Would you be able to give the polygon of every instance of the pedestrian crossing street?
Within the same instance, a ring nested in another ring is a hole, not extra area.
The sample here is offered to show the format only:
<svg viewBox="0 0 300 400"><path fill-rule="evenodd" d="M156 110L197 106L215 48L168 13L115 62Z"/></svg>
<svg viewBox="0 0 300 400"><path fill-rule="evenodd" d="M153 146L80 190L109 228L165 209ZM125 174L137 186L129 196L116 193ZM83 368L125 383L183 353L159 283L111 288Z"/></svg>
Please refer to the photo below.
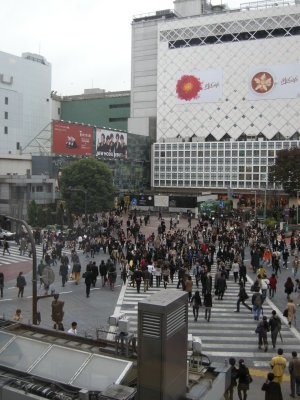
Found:
<svg viewBox="0 0 300 400"><path fill-rule="evenodd" d="M28 256L28 252L26 250L25 255L20 255L19 246L15 244L10 243L9 251L10 253L9 255L6 251L4 257L3 254L3 249L4 248L0 247L0 266L3 265L7 265L16 263L20 262L29 261L33 259ZM42 251L42 245L36 245L36 251L38 263L42 256L43 252ZM64 251L68 256L72 252L68 249L63 249L63 253Z"/></svg>
<svg viewBox="0 0 300 400"><path fill-rule="evenodd" d="M240 313L235 313L239 285L235 283L231 273L229 281L227 279L227 289L222 300L218 300L216 295L213 299L213 307L210 322L207 322L204 317L204 306L200 307L198 321L194 321L192 306L189 306L188 331L195 336L199 336L202 340L202 352L206 355L213 361L224 361L232 356L237 359L244 358L247 365L257 367L269 367L270 360L277 352L277 348L281 347L283 348L286 355L290 356L292 351L300 352L300 336L295 328L289 329L286 318L282 317L282 328L281 332L283 343L278 335L276 349L273 350L270 333L268 333L268 341L269 347L267 352L258 349L258 336L255 331L258 322L254 320L252 313L240 303ZM152 287L145 294L143 291L143 282L141 286L141 293L138 294L136 288L131 287L128 283L123 297L117 307L120 312L125 314L130 320L131 331L137 333L137 320L138 302L150 296L160 290L165 290L162 283L160 288ZM263 306L263 312L269 319L271 316L271 312L274 308L281 317L281 310L278 310L271 300L266 299ZM246 302L252 307L251 300L252 294L250 290L252 283L251 278L248 277L246 288L249 298ZM171 289L176 289L178 280L174 276L174 284L168 284L167 290ZM193 294L196 289L195 281L193 278ZM216 266L212 266L212 276L216 271ZM200 288L199 290L201 294L201 285L199 282Z"/></svg>

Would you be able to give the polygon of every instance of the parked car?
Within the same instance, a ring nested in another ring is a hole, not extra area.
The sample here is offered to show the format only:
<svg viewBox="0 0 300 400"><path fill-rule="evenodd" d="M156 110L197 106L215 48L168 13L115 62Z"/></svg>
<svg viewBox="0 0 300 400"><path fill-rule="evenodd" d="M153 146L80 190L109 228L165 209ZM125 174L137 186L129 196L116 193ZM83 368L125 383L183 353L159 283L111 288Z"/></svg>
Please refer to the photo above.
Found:
<svg viewBox="0 0 300 400"><path fill-rule="evenodd" d="M13 233L4 229L0 228L0 240L4 239L5 236L7 240L14 240L15 238L15 233Z"/></svg>

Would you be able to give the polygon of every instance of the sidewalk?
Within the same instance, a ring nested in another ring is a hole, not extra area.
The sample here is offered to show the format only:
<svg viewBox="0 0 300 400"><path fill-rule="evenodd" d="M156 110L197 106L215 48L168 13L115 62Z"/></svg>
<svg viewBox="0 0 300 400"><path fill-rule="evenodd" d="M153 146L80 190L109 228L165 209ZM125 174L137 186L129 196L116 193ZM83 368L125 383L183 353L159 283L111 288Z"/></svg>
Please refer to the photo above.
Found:
<svg viewBox="0 0 300 400"><path fill-rule="evenodd" d="M266 370L250 369L250 373L254 381L250 385L250 389L248 392L247 400L265 400L265 392L262 391L261 388L266 379L267 373L272 371L270 370ZM289 396L290 392L290 382L289 375L285 374L283 382L281 386L283 398L284 400L293 399ZM234 396L234 400L239 400L237 393L237 389L235 388Z"/></svg>

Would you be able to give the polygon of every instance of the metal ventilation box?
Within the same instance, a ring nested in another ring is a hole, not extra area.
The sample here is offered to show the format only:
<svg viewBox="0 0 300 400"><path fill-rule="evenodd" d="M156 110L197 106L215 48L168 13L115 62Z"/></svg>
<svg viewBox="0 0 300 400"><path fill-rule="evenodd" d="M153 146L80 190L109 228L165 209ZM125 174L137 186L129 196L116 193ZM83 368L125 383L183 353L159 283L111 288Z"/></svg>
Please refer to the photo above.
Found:
<svg viewBox="0 0 300 400"><path fill-rule="evenodd" d="M171 400L182 399L186 392L187 360L188 309L188 296L186 292L168 289L169 290L161 291L138 303L138 400Z"/></svg>

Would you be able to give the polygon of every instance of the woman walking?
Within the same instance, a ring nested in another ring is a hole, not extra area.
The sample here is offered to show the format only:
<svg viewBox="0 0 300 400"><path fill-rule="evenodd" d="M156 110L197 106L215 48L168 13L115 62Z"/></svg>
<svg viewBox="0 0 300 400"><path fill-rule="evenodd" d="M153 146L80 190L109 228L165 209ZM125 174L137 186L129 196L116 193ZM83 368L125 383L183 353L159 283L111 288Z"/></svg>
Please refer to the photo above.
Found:
<svg viewBox="0 0 300 400"><path fill-rule="evenodd" d="M199 291L197 290L193 296L192 296L191 300L191 304L193 308L194 321L197 321L199 312L199 307L202 306L202 303Z"/></svg>
<svg viewBox="0 0 300 400"><path fill-rule="evenodd" d="M285 293L287 294L287 300L292 292L293 292L294 288L294 284L291 278L292 277L288 277L284 285L285 289Z"/></svg>
<svg viewBox="0 0 300 400"><path fill-rule="evenodd" d="M210 291L207 291L204 296L205 315L205 319L209 322L211 317L212 299L212 295Z"/></svg>
<svg viewBox="0 0 300 400"><path fill-rule="evenodd" d="M246 366L243 359L239 360L239 367L237 372L238 386L238 394L239 400L246 400L247 398L247 393L249 389L249 385L252 381L252 379L250 375L249 370Z"/></svg>
<svg viewBox="0 0 300 400"><path fill-rule="evenodd" d="M293 301L294 300L290 298L289 297L288 302L286 307L288 311L288 318L287 316L289 326L291 327L291 325L296 313L296 307Z"/></svg>

